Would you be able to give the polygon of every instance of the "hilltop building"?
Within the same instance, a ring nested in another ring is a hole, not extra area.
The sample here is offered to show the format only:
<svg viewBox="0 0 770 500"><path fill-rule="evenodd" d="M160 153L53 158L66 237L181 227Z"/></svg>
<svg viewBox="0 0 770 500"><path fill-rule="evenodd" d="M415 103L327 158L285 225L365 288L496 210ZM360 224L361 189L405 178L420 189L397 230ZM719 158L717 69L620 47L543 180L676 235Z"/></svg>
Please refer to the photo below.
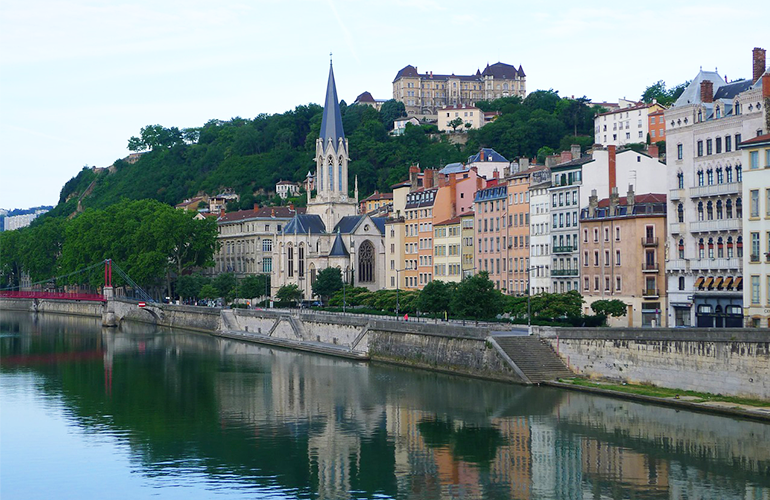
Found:
<svg viewBox="0 0 770 500"><path fill-rule="evenodd" d="M498 62L487 66L483 72L478 70L475 75L442 75L431 72L420 74L415 66L407 65L398 72L393 82L393 99L404 103L408 116L415 116L421 119L435 120L440 109L449 106L474 106L477 101L494 99L511 96L526 97L526 76L522 68Z"/></svg>
<svg viewBox="0 0 770 500"><path fill-rule="evenodd" d="M631 143L645 143L649 132L652 143L664 139L653 138L650 129L651 114L657 114L664 110L663 106L655 102L649 104L643 103L630 103L626 106L597 115L594 120L595 132L595 144L606 146L612 145L617 147ZM653 128L659 136L659 128ZM658 116L656 123L661 120Z"/></svg>

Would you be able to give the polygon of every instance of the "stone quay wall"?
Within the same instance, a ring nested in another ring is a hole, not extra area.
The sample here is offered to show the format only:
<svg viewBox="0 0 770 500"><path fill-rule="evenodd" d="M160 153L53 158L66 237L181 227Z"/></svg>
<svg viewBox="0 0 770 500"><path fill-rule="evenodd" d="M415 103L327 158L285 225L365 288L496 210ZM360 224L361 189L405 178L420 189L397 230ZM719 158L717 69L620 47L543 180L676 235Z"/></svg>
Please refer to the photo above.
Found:
<svg viewBox="0 0 770 500"><path fill-rule="evenodd" d="M104 306L102 302L90 301L62 300L40 299L16 299L2 298L0 301L0 310L8 310L70 315L96 317L101 317L103 312Z"/></svg>
<svg viewBox="0 0 770 500"><path fill-rule="evenodd" d="M568 329L541 327L534 331L547 340L569 368L577 374L594 379L607 379L620 382L647 384L663 387L766 400L770 400L770 329L631 329L613 328L591 329L576 328Z"/></svg>

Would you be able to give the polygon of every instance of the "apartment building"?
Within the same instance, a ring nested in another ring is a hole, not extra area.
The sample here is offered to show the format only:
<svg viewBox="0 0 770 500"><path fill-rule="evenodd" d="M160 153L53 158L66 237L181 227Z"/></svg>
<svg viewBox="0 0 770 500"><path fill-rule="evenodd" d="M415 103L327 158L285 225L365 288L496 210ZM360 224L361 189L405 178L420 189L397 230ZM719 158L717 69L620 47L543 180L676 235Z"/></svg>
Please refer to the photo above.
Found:
<svg viewBox="0 0 770 500"><path fill-rule="evenodd" d="M648 114L648 126L649 140L650 144L654 144L666 140L665 133L666 128L665 123L665 109L661 109Z"/></svg>
<svg viewBox="0 0 770 500"><path fill-rule="evenodd" d="M664 110L663 106L657 103L635 103L619 109L598 114L594 119L595 133L595 144L619 146L632 143L644 143L650 130L649 114Z"/></svg>
<svg viewBox="0 0 770 500"><path fill-rule="evenodd" d="M742 159L745 169L742 188L743 199L747 200L748 206L743 215L743 236L748 245L748 250L743 257L743 273L747 282L743 292L744 317L746 326L770 328L770 134L765 134L743 142L739 147L742 151ZM770 99L770 92L765 92L764 100ZM770 80L770 74L763 77ZM765 89L770 91L770 84Z"/></svg>
<svg viewBox="0 0 770 500"><path fill-rule="evenodd" d="M473 75L437 74L431 72L419 73L417 67L408 65L399 71L393 81L393 99L404 103L408 116L434 119L441 108L449 106L474 106L477 101L512 96L526 97L526 76L522 68L498 62L487 66L483 72L478 70Z"/></svg>
<svg viewBox="0 0 770 500"><path fill-rule="evenodd" d="M461 223L461 265L462 277L465 278L473 275L475 268L475 246L474 242L476 237L474 228L475 224L475 214L472 210L459 215Z"/></svg>
<svg viewBox="0 0 770 500"><path fill-rule="evenodd" d="M669 302L668 313L670 326L725 327L743 325L744 237L742 225L745 198L742 185L745 166L738 143L765 134L761 78L765 71L765 49L755 48L753 52L753 79L727 82L716 72L700 71L673 106L665 111L668 156L668 256L667 267Z"/></svg>
<svg viewBox="0 0 770 500"><path fill-rule="evenodd" d="M609 198L599 200L595 193L590 196L588 207L581 209L580 227L582 256L581 261L581 292L586 300L585 312L591 314L590 304L598 300L620 300L626 303L628 310L625 317L608 319L611 326L645 327L666 326L665 304L666 298L664 261L666 225L666 196L662 194L636 194L630 188L625 197L620 197L615 187Z"/></svg>
<svg viewBox="0 0 770 500"><path fill-rule="evenodd" d="M405 288L412 289L420 289L433 279L433 210L438 188L423 189L408 193L405 206L404 267Z"/></svg>
<svg viewBox="0 0 770 500"><path fill-rule="evenodd" d="M385 229L386 287L390 289L405 288L405 265L406 251L405 238L406 234L405 211L407 196L410 190L411 182L405 181L392 186L392 211L385 223Z"/></svg>
<svg viewBox="0 0 770 500"><path fill-rule="evenodd" d="M462 278L462 252L461 217L455 217L438 223L434 225L433 247L434 259L434 270L433 279L449 282L459 282Z"/></svg>
<svg viewBox="0 0 770 500"><path fill-rule="evenodd" d="M508 294L521 295L528 293L529 287L530 253L530 195L529 188L531 171L525 170L507 177L507 183L508 209L507 220L507 245L505 249L507 264L507 283L506 290Z"/></svg>
<svg viewBox="0 0 770 500"><path fill-rule="evenodd" d="M473 106L460 105L458 106L449 106L443 107L437 111L437 124L439 131L446 132L463 132L472 129L479 129L485 125L484 112L480 109ZM459 125L457 124L456 120L459 120Z"/></svg>
<svg viewBox="0 0 770 500"><path fill-rule="evenodd" d="M551 279L550 275L551 263L551 240L550 229L551 221L550 212L551 198L548 189L551 185L551 170L545 166L532 166L532 172L530 176L529 192L530 210L530 262L531 272L529 277L530 281L530 290L532 294L551 293Z"/></svg>
<svg viewBox="0 0 770 500"><path fill-rule="evenodd" d="M474 274L486 271L498 290L506 289L507 274L506 269L507 250L505 229L508 214L507 191L507 185L494 183L492 185L478 191L475 196L476 228L476 258L477 264Z"/></svg>
<svg viewBox="0 0 770 500"><path fill-rule="evenodd" d="M550 198L550 213L551 261L550 265L551 289L552 293L561 293L579 289L579 232L580 192L583 182L582 169L585 164L592 161L592 157L588 156L564 162L551 167L551 184L548 190Z"/></svg>

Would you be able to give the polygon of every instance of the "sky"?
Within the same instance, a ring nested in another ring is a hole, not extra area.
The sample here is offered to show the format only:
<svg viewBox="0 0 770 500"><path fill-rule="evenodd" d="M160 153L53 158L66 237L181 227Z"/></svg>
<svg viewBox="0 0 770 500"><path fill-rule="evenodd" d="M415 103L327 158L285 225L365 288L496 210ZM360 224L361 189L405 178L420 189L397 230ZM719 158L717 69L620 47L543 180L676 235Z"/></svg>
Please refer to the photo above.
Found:
<svg viewBox="0 0 770 500"><path fill-rule="evenodd" d="M12 209L57 204L62 186L85 166L105 167L128 154L127 141L149 123L182 128L202 126L209 119L252 118L261 113L281 113L308 102L323 103L331 52L339 97L349 103L365 90L378 99L391 98L393 77L409 63L422 72L469 74L497 61L524 67L527 90L553 89L563 96L588 97L595 101L615 101L619 98L638 99L647 86L661 79L670 87L694 78L700 68L717 71L731 80L751 77L752 47L770 48L770 2L759 0L736 2L697 1L597 2L550 1L546 2L423 0L292 0L206 0L110 0L3 0L0 4L0 208Z"/></svg>

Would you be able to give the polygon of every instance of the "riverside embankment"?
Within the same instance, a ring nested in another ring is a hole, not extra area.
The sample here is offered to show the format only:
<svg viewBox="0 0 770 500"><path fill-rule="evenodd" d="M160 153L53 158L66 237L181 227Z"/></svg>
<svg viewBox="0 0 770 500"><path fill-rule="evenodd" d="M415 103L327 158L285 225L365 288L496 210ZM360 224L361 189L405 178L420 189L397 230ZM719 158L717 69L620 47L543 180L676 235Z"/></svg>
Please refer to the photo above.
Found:
<svg viewBox="0 0 770 500"><path fill-rule="evenodd" d="M442 323L406 322L373 316L332 314L302 310L234 310L160 304L139 308L136 302L113 300L108 304L69 301L0 300L0 308L63 314L94 316L112 314L116 323L136 321L205 332L234 339L355 359L387 362L477 377L528 384L574 376L664 387L770 401L770 331L763 329L708 330L702 329L577 329L535 328L536 336L494 336L490 327Z"/></svg>

